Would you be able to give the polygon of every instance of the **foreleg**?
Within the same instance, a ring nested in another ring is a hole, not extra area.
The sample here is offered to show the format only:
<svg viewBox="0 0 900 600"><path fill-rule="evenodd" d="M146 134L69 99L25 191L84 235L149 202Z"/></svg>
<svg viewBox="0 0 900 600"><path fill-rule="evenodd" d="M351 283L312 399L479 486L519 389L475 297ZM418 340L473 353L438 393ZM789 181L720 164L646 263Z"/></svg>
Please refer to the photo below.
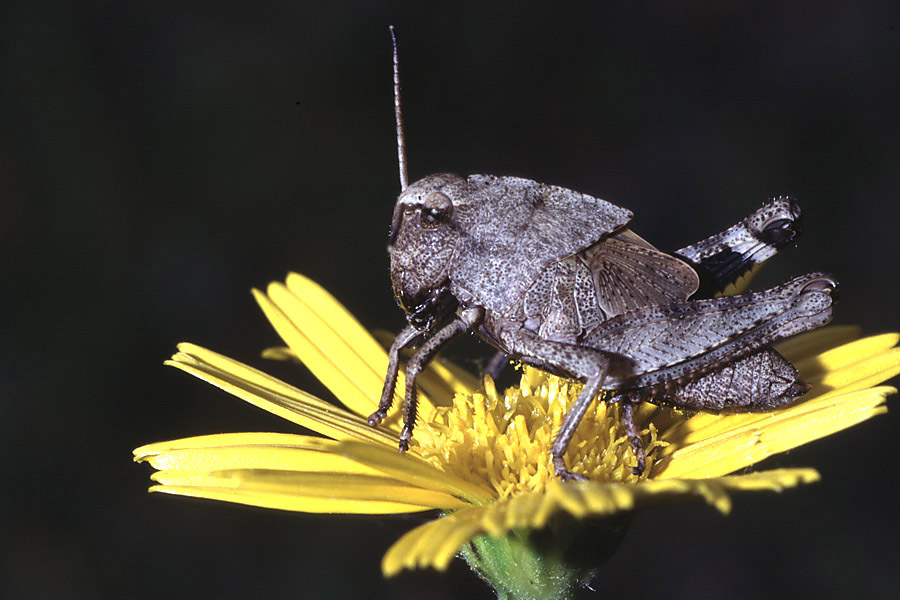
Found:
<svg viewBox="0 0 900 600"><path fill-rule="evenodd" d="M379 425L385 418L393 403L394 394L400 365L399 352L414 341L421 333L420 329L408 324L397 336L391 346L388 353L389 362L381 396L377 409L368 418L368 424L373 427Z"/></svg>
<svg viewBox="0 0 900 600"><path fill-rule="evenodd" d="M407 365L405 387L405 394L402 412L404 424L400 436L399 448L401 453L408 450L417 414L417 397L416 378L425 366L446 344L466 331L469 327L462 321L457 319L438 331L435 335L429 338L413 355Z"/></svg>

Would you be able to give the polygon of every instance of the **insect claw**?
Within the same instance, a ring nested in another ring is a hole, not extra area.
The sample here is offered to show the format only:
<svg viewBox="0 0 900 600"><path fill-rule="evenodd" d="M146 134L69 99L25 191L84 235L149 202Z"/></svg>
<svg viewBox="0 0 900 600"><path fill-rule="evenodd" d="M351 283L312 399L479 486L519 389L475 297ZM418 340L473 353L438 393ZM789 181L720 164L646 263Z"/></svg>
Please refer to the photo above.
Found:
<svg viewBox="0 0 900 600"><path fill-rule="evenodd" d="M573 481L589 481L588 477L582 474L572 472L565 469L561 471L557 469L556 475L564 482Z"/></svg>
<svg viewBox="0 0 900 600"><path fill-rule="evenodd" d="M483 370L483 375L490 375L493 380L495 381L499 380L503 372L510 363L510 357L504 351L497 351L489 361Z"/></svg>
<svg viewBox="0 0 900 600"><path fill-rule="evenodd" d="M629 436L632 450L633 453L636 458L637 462L636 466L632 467L632 474L639 476L644 472L646 465L646 455L642 440L638 435L633 437Z"/></svg>
<svg viewBox="0 0 900 600"><path fill-rule="evenodd" d="M646 458L642 441L639 437L630 439L632 450L637 460L637 464L631 470L633 475L640 476L644 472L646 465Z"/></svg>
<svg viewBox="0 0 900 600"><path fill-rule="evenodd" d="M585 475L574 473L568 470L565 464L563 456L553 456L552 461L556 474L563 482L570 481L586 481L589 479Z"/></svg>
<svg viewBox="0 0 900 600"><path fill-rule="evenodd" d="M631 469L633 475L640 476L645 471L646 461L642 444L640 444L640 440L638 439L639 446L636 450L635 447L634 440L632 440L632 448L635 453L637 457L637 465Z"/></svg>
<svg viewBox="0 0 900 600"><path fill-rule="evenodd" d="M633 414L633 404L631 400L622 396L618 396L612 401L623 400L620 405L621 415L621 421L626 434L630 442L632 451L637 461L637 465L632 468L632 474L640 476L646 468L646 455L640 433L635 424Z"/></svg>
<svg viewBox="0 0 900 600"><path fill-rule="evenodd" d="M400 454L403 454L409 450L409 443L412 433L410 428L404 427L401 433L399 442L398 446Z"/></svg>

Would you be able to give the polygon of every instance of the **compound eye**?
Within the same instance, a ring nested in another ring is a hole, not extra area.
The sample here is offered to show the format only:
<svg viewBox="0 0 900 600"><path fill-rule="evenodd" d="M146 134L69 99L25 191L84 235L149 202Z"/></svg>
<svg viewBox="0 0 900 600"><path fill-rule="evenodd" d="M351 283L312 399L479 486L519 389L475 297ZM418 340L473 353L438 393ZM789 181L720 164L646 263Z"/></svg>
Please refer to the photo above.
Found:
<svg viewBox="0 0 900 600"><path fill-rule="evenodd" d="M440 226L447 222L451 218L453 210L453 206L449 197L443 193L434 191L429 193L425 198L420 210L420 221L422 226L426 228L435 228Z"/></svg>

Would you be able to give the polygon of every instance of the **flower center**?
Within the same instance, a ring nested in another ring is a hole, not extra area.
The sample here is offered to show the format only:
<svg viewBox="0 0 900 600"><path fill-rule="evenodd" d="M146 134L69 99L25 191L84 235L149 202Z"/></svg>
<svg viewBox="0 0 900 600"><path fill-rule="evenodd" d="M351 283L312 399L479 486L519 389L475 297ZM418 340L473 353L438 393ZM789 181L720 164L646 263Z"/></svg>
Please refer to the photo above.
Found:
<svg viewBox="0 0 900 600"><path fill-rule="evenodd" d="M441 468L456 475L489 483L501 498L514 494L543 491L547 483L554 475L550 452L555 433L580 392L582 385L529 367L524 367L519 385L499 394L490 378L485 378L485 393L455 394L450 406L438 408L431 421L422 423L422 435L417 434L421 453ZM639 479L630 472L636 462L627 437L620 423L617 406L600 401L593 404L584 417L571 441L566 456L568 468L597 482L633 482ZM656 440L656 428L652 426L642 432L650 465L662 443Z"/></svg>

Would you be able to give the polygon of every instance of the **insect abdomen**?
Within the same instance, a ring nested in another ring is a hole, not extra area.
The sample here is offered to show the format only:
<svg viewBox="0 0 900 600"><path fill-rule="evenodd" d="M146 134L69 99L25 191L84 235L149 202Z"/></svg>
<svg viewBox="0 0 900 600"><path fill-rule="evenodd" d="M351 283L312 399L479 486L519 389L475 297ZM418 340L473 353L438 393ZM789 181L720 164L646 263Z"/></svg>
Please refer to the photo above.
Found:
<svg viewBox="0 0 900 600"><path fill-rule="evenodd" d="M797 381L797 369L774 349L767 348L763 350L727 364L711 372L661 384L644 391L641 396L648 401L706 410L718 411L731 409L758 410L772 409L791 402L808 390L810 385Z"/></svg>

